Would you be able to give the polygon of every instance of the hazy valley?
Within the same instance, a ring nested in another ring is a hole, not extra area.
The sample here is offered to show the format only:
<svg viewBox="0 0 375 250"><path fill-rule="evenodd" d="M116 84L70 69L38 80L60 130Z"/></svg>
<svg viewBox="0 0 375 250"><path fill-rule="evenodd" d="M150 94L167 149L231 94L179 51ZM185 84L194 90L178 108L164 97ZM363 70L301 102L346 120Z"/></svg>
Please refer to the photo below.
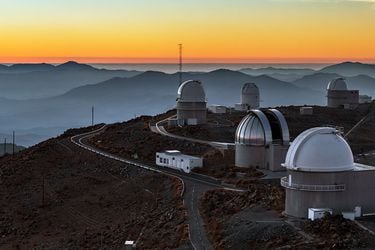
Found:
<svg viewBox="0 0 375 250"><path fill-rule="evenodd" d="M19 144L29 146L50 137L58 135L68 128L84 126L91 124L91 107L95 108L95 123L109 123L127 120L136 116L147 114L151 115L163 112L174 107L179 78L178 73L170 74L153 71L142 72L138 71L96 69L88 65L70 62L57 66L46 64L40 64L36 65L28 64L0 67L0 134L10 135L13 130L17 131ZM202 81L206 90L209 104L218 104L232 106L240 100L240 89L245 82L255 82L259 88L261 95L261 106L265 107L272 106L295 105L324 105L327 83L334 78L341 76L346 77L350 89L360 89L360 94L375 96L375 68L371 65L352 63L344 63L327 67L320 70L306 69L275 68L269 67L254 69L243 69L239 71L220 69L209 72L183 72L183 80L195 79ZM361 75L352 74L356 69Z"/></svg>

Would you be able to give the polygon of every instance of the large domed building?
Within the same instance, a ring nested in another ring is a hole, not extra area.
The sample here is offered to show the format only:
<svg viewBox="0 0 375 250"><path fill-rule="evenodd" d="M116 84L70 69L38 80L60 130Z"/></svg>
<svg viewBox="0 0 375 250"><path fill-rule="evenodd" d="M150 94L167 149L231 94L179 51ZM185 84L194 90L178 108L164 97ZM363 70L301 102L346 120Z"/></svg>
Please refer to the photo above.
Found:
<svg viewBox="0 0 375 250"><path fill-rule="evenodd" d="M239 167L254 167L276 171L283 170L280 164L284 161L289 145L289 131L287 123L281 112L275 109L263 110L250 110L250 113L245 117L243 119L237 127L235 139L235 165Z"/></svg>
<svg viewBox="0 0 375 250"><path fill-rule="evenodd" d="M207 109L206 95L202 83L199 81L194 80L190 80L182 83L178 89L177 96L177 123L180 125L195 125L202 124L206 123Z"/></svg>
<svg viewBox="0 0 375 250"><path fill-rule="evenodd" d="M348 88L345 79L341 78L337 78L331 81L330 81L327 87L327 106L329 107L336 108L340 108L353 109L357 107L359 103L359 91L357 90L348 90Z"/></svg>
<svg viewBox="0 0 375 250"><path fill-rule="evenodd" d="M241 95L241 103L235 104L235 110L242 111L247 111L251 109L254 109L259 108L260 102L260 94L259 89L255 83L245 83L242 88Z"/></svg>
<svg viewBox="0 0 375 250"><path fill-rule="evenodd" d="M319 127L309 129L300 134L292 143L287 153L285 161L283 165L287 170L287 176L281 179L281 185L286 188L286 193L285 214L296 217L307 218L309 209L328 209L334 213L338 214L344 212L353 212L356 208L360 208L361 214L375 213L375 200L372 195L375 191L375 167L354 163L352 151L348 144L337 129L330 127Z"/></svg>

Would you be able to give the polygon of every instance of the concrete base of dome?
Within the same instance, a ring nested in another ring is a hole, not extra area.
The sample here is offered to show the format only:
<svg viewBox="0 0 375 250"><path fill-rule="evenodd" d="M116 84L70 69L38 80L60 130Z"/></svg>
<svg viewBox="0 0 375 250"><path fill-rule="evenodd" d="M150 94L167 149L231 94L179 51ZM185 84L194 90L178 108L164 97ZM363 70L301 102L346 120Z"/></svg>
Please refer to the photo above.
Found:
<svg viewBox="0 0 375 250"><path fill-rule="evenodd" d="M238 167L250 167L265 168L265 147L258 146L236 145L235 156L235 165Z"/></svg>
<svg viewBox="0 0 375 250"><path fill-rule="evenodd" d="M235 160L235 165L239 167L256 167L261 169L265 169L273 171L284 171L285 169L281 165L284 161L289 146L277 145L272 144L268 147L259 146L255 146L241 145L236 145Z"/></svg>
<svg viewBox="0 0 375 250"><path fill-rule="evenodd" d="M192 125L205 124L207 119L207 110L206 103L204 102L178 102L177 105L177 117L178 125Z"/></svg>
<svg viewBox="0 0 375 250"><path fill-rule="evenodd" d="M357 90L344 90L346 91L340 90L329 90L327 96L327 106L329 107L336 108L355 109L359 104L359 91Z"/></svg>
<svg viewBox="0 0 375 250"><path fill-rule="evenodd" d="M373 199L373 190L375 190L375 167L374 170L364 171L350 171L325 173L294 171L288 171L286 177L282 183L286 190L285 213L290 216L302 218L308 218L308 208L331 208L334 214L339 214L342 212L354 211L355 207L361 207L362 213L375 213L375 199Z"/></svg>

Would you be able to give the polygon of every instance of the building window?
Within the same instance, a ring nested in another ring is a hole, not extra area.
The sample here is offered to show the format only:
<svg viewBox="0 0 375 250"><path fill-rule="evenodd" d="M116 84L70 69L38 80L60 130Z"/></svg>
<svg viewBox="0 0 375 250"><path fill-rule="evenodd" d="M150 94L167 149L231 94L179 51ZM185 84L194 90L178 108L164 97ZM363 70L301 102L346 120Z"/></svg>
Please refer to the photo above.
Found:
<svg viewBox="0 0 375 250"><path fill-rule="evenodd" d="M163 159L161 157L159 160L160 163L163 163Z"/></svg>
<svg viewBox="0 0 375 250"><path fill-rule="evenodd" d="M168 159L164 159L164 163L166 164L167 160Z"/></svg>
<svg viewBox="0 0 375 250"><path fill-rule="evenodd" d="M183 162L183 159L181 159L181 162Z"/></svg>
<svg viewBox="0 0 375 250"><path fill-rule="evenodd" d="M159 155L155 156L158 158L159 158Z"/></svg>

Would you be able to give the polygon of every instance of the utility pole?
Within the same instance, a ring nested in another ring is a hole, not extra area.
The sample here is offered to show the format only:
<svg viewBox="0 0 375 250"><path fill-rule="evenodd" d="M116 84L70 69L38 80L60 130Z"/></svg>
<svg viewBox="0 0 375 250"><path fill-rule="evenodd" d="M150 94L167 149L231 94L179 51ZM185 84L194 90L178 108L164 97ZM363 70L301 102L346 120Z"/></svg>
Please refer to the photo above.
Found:
<svg viewBox="0 0 375 250"><path fill-rule="evenodd" d="M7 140L5 136L4 141L4 154L5 156L7 152L6 149Z"/></svg>
<svg viewBox="0 0 375 250"><path fill-rule="evenodd" d="M43 168L43 172L42 187L42 207L46 206L45 205L45 167Z"/></svg>
<svg viewBox="0 0 375 250"><path fill-rule="evenodd" d="M91 113L92 123L91 121L92 124L90 125L94 126L94 106L92 106Z"/></svg>
<svg viewBox="0 0 375 250"><path fill-rule="evenodd" d="M179 44L179 85L183 84L182 83L182 52L183 48L182 44Z"/></svg>
<svg viewBox="0 0 375 250"><path fill-rule="evenodd" d="M12 151L14 157L15 151L15 131L13 131L13 143L12 147L13 145L13 150Z"/></svg>

